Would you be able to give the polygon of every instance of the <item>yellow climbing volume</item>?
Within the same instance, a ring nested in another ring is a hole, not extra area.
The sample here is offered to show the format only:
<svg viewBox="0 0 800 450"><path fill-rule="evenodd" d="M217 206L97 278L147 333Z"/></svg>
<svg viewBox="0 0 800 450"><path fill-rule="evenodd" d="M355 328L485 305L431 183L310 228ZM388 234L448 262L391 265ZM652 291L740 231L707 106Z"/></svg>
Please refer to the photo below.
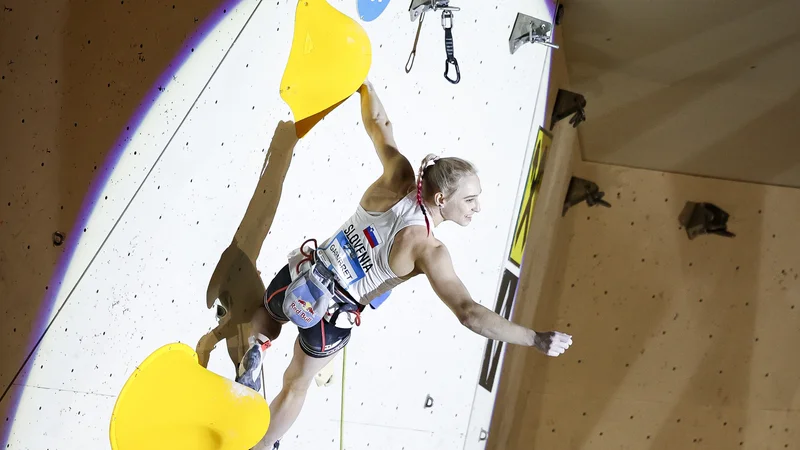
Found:
<svg viewBox="0 0 800 450"><path fill-rule="evenodd" d="M190 450L238 450L251 448L265 435L270 422L270 412L267 402L255 391L206 369L199 365L197 355L189 346L179 343L172 343L164 346L155 351L136 368L124 385L116 401L110 424L110 440L112 450Z"/></svg>
<svg viewBox="0 0 800 450"><path fill-rule="evenodd" d="M300 138L329 112L355 93L367 77L372 61L371 44L367 33L359 23L339 11L323 0L299 0L297 4L293 39L288 61L280 84L280 95L292 111L297 127L297 133Z"/></svg>

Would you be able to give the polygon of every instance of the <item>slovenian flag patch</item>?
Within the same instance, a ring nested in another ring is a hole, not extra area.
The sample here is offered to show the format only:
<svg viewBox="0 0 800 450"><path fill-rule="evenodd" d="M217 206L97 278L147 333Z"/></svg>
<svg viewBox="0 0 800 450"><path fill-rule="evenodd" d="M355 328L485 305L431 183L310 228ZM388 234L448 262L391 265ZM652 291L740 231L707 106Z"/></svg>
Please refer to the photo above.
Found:
<svg viewBox="0 0 800 450"><path fill-rule="evenodd" d="M363 230L365 237L371 248L375 248L377 246L381 244L379 236L375 231L374 226L370 225Z"/></svg>

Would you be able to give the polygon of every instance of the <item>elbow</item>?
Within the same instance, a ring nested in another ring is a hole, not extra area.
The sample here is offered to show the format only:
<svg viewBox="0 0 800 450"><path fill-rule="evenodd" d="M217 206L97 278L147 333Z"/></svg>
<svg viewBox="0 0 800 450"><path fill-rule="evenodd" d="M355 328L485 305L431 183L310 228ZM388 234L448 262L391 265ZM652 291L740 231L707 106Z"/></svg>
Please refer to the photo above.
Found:
<svg viewBox="0 0 800 450"><path fill-rule="evenodd" d="M473 331L477 330L479 327L479 317L478 308L474 307L477 305L473 302L469 302L461 307L457 313L457 316L461 324L466 328Z"/></svg>
<svg viewBox="0 0 800 450"><path fill-rule="evenodd" d="M376 143L386 141L385 136L387 135L387 131L388 127L384 125L383 121L378 118L375 118L366 120L364 123L365 128L368 134L372 141Z"/></svg>
<svg viewBox="0 0 800 450"><path fill-rule="evenodd" d="M392 135L392 124L385 116L381 114L370 121L368 127L368 132L374 139L379 138L385 142L389 141Z"/></svg>
<svg viewBox="0 0 800 450"><path fill-rule="evenodd" d="M377 127L379 129L390 129L392 125L391 121L388 118L385 113L380 112L373 114L371 122L373 126Z"/></svg>

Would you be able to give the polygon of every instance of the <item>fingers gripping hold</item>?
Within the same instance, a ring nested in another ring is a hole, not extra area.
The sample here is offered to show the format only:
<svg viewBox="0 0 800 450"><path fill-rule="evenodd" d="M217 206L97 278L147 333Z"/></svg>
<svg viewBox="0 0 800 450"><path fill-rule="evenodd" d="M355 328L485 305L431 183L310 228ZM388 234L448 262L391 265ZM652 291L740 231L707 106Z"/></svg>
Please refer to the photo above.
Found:
<svg viewBox="0 0 800 450"><path fill-rule="evenodd" d="M543 353L549 356L555 357L564 353L572 344L572 336L564 333L553 331L548 332L537 332L536 335L535 347Z"/></svg>

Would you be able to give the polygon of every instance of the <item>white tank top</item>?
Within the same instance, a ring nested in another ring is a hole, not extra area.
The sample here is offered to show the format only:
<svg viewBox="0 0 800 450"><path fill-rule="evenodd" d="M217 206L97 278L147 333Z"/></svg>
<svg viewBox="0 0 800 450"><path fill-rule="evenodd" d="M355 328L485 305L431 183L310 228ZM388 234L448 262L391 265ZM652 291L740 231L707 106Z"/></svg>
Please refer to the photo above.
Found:
<svg viewBox="0 0 800 450"><path fill-rule="evenodd" d="M385 292L399 285L403 281L390 269L389 258L396 234L410 225L426 225L423 213L416 201L415 189L399 201L384 213L365 211L359 203L354 214L327 240L319 245L319 258L338 275L341 284L352 296L358 302L365 305Z"/></svg>

